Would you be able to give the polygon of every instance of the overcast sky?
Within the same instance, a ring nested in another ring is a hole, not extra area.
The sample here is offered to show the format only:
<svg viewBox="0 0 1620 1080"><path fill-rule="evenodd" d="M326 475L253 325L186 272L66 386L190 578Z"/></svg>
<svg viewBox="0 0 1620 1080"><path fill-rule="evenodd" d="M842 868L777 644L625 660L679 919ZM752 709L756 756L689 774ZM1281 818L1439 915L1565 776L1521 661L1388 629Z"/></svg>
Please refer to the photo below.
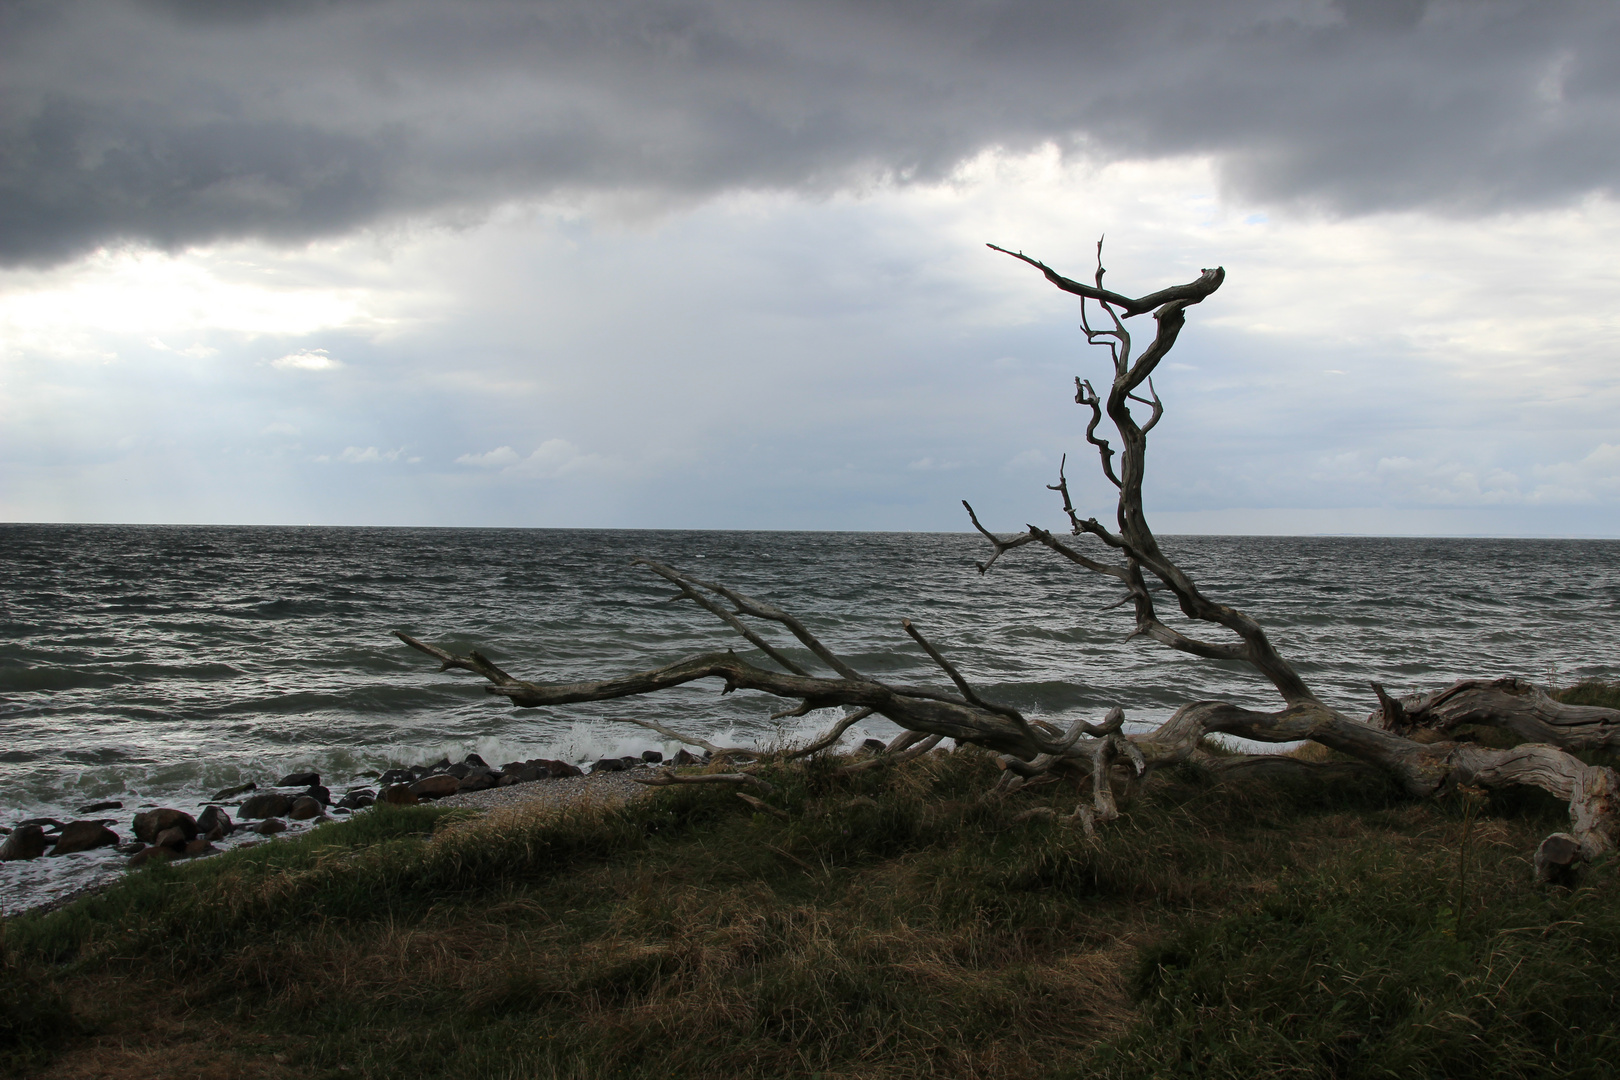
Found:
<svg viewBox="0 0 1620 1080"><path fill-rule="evenodd" d="M1106 358L1083 347L1077 302L984 242L1025 250L1073 276L1089 276L1099 234L1113 288L1142 294L1224 265L1227 283L1197 308L1156 384L1168 407L1150 450L1147 506L1158 531L1620 536L1620 4L1477 0L920 1L610 0L0 0L0 515L4 520L956 530L967 497L998 530L1058 522L1049 491L1064 452L1084 511L1112 514L1072 396L1075 374L1102 381Z"/></svg>

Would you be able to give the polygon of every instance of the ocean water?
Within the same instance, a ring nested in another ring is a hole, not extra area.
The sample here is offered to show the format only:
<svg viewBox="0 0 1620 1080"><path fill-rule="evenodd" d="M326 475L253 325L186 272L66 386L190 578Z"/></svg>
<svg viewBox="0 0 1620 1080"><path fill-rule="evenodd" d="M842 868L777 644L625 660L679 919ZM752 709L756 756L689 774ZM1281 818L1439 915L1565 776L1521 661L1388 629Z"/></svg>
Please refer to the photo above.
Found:
<svg viewBox="0 0 1620 1080"><path fill-rule="evenodd" d="M944 679L898 626L909 617L990 697L1057 720L1122 706L1133 721L1159 721L1184 701L1214 697L1272 707L1270 688L1242 665L1195 660L1143 640L1124 642L1132 620L1115 587L1032 547L1011 552L981 577L987 545L973 534L930 534L0 525L0 824L40 815L70 820L85 803L120 799L119 832L139 806L199 807L215 789L313 767L336 792L358 773L477 752L492 763L538 756L583 760L675 745L615 717L647 717L715 739L752 742L806 737L833 721L832 712L779 723L768 714L792 704L703 682L648 697L544 710L515 709L466 673L445 673L390 635L396 628L459 652L476 647L518 677L565 681L633 671L718 647L751 648L632 559L643 554L789 608L856 668L882 679L943 685ZM1371 679L1397 690L1436 688L1457 677L1517 674L1545 682L1620 675L1620 541L1172 537L1162 541L1212 596L1250 611L1320 695L1357 715L1372 710ZM112 870L111 852L0 865L0 907L9 911ZM884 721L849 736L893 734Z"/></svg>

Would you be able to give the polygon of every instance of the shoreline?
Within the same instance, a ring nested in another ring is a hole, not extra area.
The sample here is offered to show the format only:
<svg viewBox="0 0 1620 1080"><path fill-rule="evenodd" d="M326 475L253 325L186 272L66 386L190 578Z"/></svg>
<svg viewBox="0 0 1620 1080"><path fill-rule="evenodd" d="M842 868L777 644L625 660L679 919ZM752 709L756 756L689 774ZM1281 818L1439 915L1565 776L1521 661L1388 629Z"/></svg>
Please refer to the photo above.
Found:
<svg viewBox="0 0 1620 1080"><path fill-rule="evenodd" d="M615 807L650 793L652 789L629 778L628 772L602 771L577 776L541 779L457 794L433 800L424 800L424 804L479 811L481 816L492 811L530 808L565 809L593 806ZM86 897L97 895L125 878L133 870L121 862L111 866L103 859L95 869L101 873L96 880L0 914L0 921L58 911ZM202 860L250 845L302 836L322 824L352 820L371 808L366 807L347 814L261 838L240 838L238 842L195 857ZM244 824L237 824L236 832L244 831Z"/></svg>

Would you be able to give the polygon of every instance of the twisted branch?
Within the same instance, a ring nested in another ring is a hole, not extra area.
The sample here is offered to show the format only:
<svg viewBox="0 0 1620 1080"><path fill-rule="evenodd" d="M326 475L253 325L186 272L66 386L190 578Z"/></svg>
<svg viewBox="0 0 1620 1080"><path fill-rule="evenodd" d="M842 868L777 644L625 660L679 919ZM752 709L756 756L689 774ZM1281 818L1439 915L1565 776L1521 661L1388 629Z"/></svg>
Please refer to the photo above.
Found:
<svg viewBox="0 0 1620 1080"><path fill-rule="evenodd" d="M1117 532L1078 512L1072 501L1063 457L1056 486L1073 536L1090 536L1123 562L1101 561L1034 525L1008 539L986 530L969 503L962 502L974 527L993 547L982 574L1009 550L1036 543L1082 569L1121 583L1136 618L1131 633L1201 658L1244 661L1272 684L1283 706L1268 713L1213 700L1187 703L1153 730L1126 735L1123 710L1113 707L1098 725L1079 718L1063 728L985 698L909 619L901 624L958 691L890 684L859 672L811 633L799 619L775 606L648 559L638 560L738 633L781 670L762 668L729 651L706 653L617 678L561 684L515 679L475 650L463 657L396 631L402 642L438 660L442 671L466 670L488 681L487 691L527 708L622 698L709 678L723 679L723 693L756 690L798 702L775 716L803 716L818 708L849 709L826 734L802 748L776 754L783 762L828 749L865 716L881 715L903 729L879 754L841 767L849 774L921 756L948 738L996 751L1004 770L998 791L1069 778L1091 785L1091 796L1062 820L1080 823L1088 832L1119 815L1109 780L1122 765L1138 778L1166 765L1207 757L1200 744L1214 734L1276 744L1311 740L1391 775L1412 796L1428 796L1463 783L1495 788L1525 783L1548 791L1570 804L1571 832L1553 834L1537 854L1538 873L1551 878L1578 860L1620 848L1620 773L1576 759L1570 750L1620 750L1620 711L1562 705L1523 680L1469 680L1434 694L1394 698L1374 683L1379 709L1368 721L1353 719L1319 700L1248 614L1205 597L1190 576L1162 551L1142 511L1147 437L1165 412L1151 377L1185 327L1186 311L1221 287L1224 270L1206 270L1195 281L1134 299L1105 288L1100 241L1093 286L1073 281L1028 256L989 245L1042 271L1059 288L1081 297L1081 321L1088 343L1105 346L1115 373L1106 397L1078 378L1075 402L1090 410L1086 441L1097 449L1102 473L1117 488ZM1354 766L1278 765L1284 758L1231 760L1214 770L1235 776L1357 774ZM1171 592L1184 617L1221 626L1238 640L1224 643L1202 641L1167 625L1157 614L1153 593ZM812 675L743 620L777 622L834 674ZM1527 741L1504 751L1445 737L1464 725L1500 726ZM638 781L655 785L699 783L770 786L749 771L691 776L666 771ZM714 753L765 758L764 752L719 747L653 722L631 719L633 723ZM1152 342L1136 357L1124 320L1153 310L1156 328ZM1106 413L1119 439L1118 468L1112 444L1095 432ZM1111 325L1093 328L1086 308L1099 303ZM1131 404L1149 408L1147 423L1138 425ZM1407 737L1422 730L1429 742Z"/></svg>

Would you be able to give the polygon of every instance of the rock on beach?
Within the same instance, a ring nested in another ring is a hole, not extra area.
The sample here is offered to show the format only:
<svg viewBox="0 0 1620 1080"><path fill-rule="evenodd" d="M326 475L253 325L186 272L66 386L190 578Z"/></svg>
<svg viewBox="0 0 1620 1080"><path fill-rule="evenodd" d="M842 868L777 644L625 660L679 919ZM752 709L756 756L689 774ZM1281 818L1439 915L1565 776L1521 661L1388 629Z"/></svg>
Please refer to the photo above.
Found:
<svg viewBox="0 0 1620 1080"><path fill-rule="evenodd" d="M211 840L218 840L230 835L235 829L235 825L227 812L220 807L209 805L197 819L199 833Z"/></svg>
<svg viewBox="0 0 1620 1080"><path fill-rule="evenodd" d="M447 757L431 764L357 775L339 800L312 770L284 775L276 787L290 790L264 790L251 781L220 790L197 816L172 807L146 809L133 814L131 841L122 843L115 819L81 819L65 823L49 818L28 819L0 832L0 861L29 860L114 847L131 868L214 852L216 843L244 830L268 837L289 830L288 821L313 824L328 820L327 813L345 813L379 803L409 805L424 801L478 808L613 805L646 793L649 789L632 781L628 771L663 761L657 750L639 755L604 759L585 770L569 761L536 758L493 767L475 753L454 764ZM83 806L79 813L122 809L124 804L114 799ZM682 751L675 762L698 761ZM358 786L367 777L375 778L376 787ZM220 803L230 800L237 820Z"/></svg>
<svg viewBox="0 0 1620 1080"><path fill-rule="evenodd" d="M324 809L322 803L313 797L306 795L297 798L289 809L287 816L294 820L311 820L321 816Z"/></svg>
<svg viewBox="0 0 1620 1080"><path fill-rule="evenodd" d="M105 846L116 846L120 841L118 834L99 821L79 820L64 826L51 853L53 855L62 855L86 851Z"/></svg>
<svg viewBox="0 0 1620 1080"><path fill-rule="evenodd" d="M444 774L428 775L408 786L409 790L419 799L437 799L456 794L460 788L460 780L452 775Z"/></svg>
<svg viewBox="0 0 1620 1080"><path fill-rule="evenodd" d="M240 805L237 815L244 819L267 819L286 815L293 805L293 797L279 792L265 792L251 796Z"/></svg>
<svg viewBox="0 0 1620 1080"><path fill-rule="evenodd" d="M195 837L199 831L196 821L188 814L180 810L169 808L161 808L136 814L133 820L132 825L136 838L150 844L157 842L157 837L166 830L177 829L182 833L182 843Z"/></svg>
<svg viewBox="0 0 1620 1080"><path fill-rule="evenodd" d="M49 842L42 827L38 825L20 825L11 833L0 847L0 861L17 861L34 859L44 854Z"/></svg>

